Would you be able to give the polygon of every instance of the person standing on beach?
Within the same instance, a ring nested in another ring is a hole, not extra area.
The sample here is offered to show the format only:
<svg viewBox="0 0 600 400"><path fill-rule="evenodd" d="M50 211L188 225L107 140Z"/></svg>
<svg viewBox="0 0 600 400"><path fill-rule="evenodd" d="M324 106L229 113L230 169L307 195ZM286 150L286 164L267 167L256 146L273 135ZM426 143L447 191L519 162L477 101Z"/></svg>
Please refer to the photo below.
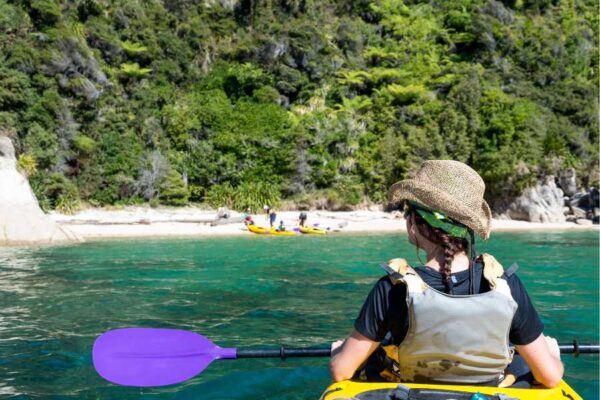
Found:
<svg viewBox="0 0 600 400"><path fill-rule="evenodd" d="M274 224L275 224L277 215L276 216L275 210L271 209L268 205L264 205L263 209L264 209L271 228L273 228Z"/></svg>
<svg viewBox="0 0 600 400"><path fill-rule="evenodd" d="M307 221L307 216L306 212L302 211L299 216L299 225L300 227L304 227L305 225L306 219Z"/></svg>
<svg viewBox="0 0 600 400"><path fill-rule="evenodd" d="M390 188L390 202L403 202L409 242L426 253L427 262L413 268L404 259L398 258L381 265L387 274L377 282L368 296L355 322L353 331L346 340L333 343L330 370L333 380L338 381L352 378L363 363L367 362L360 375L371 379L408 382L527 387L533 379L548 387L556 387L560 383L564 370L557 341L543 334L543 325L523 285L515 273L516 264L505 271L498 261L488 253L477 256L475 249L475 234L486 240L491 232L491 211L484 199L485 184L478 173L462 162L446 160L425 161L414 178L400 181ZM514 345L518 354L513 357L508 343Z"/></svg>

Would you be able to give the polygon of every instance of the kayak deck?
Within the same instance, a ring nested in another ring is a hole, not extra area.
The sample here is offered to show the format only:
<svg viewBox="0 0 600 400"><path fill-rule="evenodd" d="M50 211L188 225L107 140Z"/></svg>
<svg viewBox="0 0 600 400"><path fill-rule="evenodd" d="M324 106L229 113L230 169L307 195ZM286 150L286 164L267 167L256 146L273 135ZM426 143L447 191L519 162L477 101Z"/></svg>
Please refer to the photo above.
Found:
<svg viewBox="0 0 600 400"><path fill-rule="evenodd" d="M321 400L350 400L388 400L402 397L389 396L401 385L411 389L410 396L405 398L412 400L437 400L446 399L467 400L471 399L474 393L480 393L486 395L480 399L498 399L500 394L506 399L515 400L581 400L582 398L563 380L557 388L550 389L543 387L536 387L529 389L522 389L476 386L442 385L418 384L402 384L385 382L381 383L376 383L349 381L342 381L330 385L322 395Z"/></svg>
<svg viewBox="0 0 600 400"><path fill-rule="evenodd" d="M251 232L258 234L267 234L285 236L295 236L296 234L295 232L291 231L278 231L274 228L267 228L261 227L254 225L247 225L248 230Z"/></svg>
<svg viewBox="0 0 600 400"><path fill-rule="evenodd" d="M314 234L323 235L327 234L327 231L323 229L314 227L298 227L299 231L304 234Z"/></svg>

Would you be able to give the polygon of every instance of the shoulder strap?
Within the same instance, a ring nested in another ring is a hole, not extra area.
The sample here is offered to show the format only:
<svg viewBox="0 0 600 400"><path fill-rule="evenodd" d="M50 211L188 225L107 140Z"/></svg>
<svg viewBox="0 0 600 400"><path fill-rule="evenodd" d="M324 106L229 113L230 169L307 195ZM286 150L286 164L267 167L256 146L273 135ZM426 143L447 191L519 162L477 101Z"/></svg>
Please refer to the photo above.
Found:
<svg viewBox="0 0 600 400"><path fill-rule="evenodd" d="M485 278L490 284L491 290L496 290L505 295L512 298L511 292L507 282L503 277L504 273L505 275L504 269L500 263L490 254L484 253L479 257L479 261L483 262L483 274ZM511 271L514 266L511 266ZM515 271L513 270L511 273Z"/></svg>
<svg viewBox="0 0 600 400"><path fill-rule="evenodd" d="M515 262L505 271L505 276L508 277L512 276L519 269L519 265Z"/></svg>
<svg viewBox="0 0 600 400"><path fill-rule="evenodd" d="M405 259L399 258L390 260L388 263L381 263L380 265L386 272L393 285L402 282L406 284L409 292L423 292L427 286L425 282L421 278L412 267L409 266Z"/></svg>
<svg viewBox="0 0 600 400"><path fill-rule="evenodd" d="M502 277L504 273L504 269L500 263L490 254L484 253L479 257L479 261L483 262L483 274L485 278L490 284L491 288L495 289L497 285L497 279Z"/></svg>

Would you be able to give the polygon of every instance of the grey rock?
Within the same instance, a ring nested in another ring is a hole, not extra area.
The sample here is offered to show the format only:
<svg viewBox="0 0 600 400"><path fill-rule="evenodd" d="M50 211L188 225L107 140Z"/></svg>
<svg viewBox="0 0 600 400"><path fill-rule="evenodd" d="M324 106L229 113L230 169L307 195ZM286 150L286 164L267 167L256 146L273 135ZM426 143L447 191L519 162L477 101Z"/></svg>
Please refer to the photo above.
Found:
<svg viewBox="0 0 600 400"><path fill-rule="evenodd" d="M583 218L587 218L587 211L579 207L571 207L571 211L573 215L574 215L576 219Z"/></svg>
<svg viewBox="0 0 600 400"><path fill-rule="evenodd" d="M17 171L14 147L8 137L0 136L0 245L20 245L27 244L76 242L81 240L77 235L56 223L40 209L38 202L26 178Z"/></svg>
<svg viewBox="0 0 600 400"><path fill-rule="evenodd" d="M543 181L532 187L526 188L522 194L517 198L513 202L508 208L507 213L511 219L522 220L533 222L552 223L559 223L567 221L563 212L564 200L564 195L561 189L557 187L553 176L548 176Z"/></svg>
<svg viewBox="0 0 600 400"><path fill-rule="evenodd" d="M13 145L9 138L7 137L0 136L0 169L7 169L15 167L15 160L16 162L15 151Z"/></svg>
<svg viewBox="0 0 600 400"><path fill-rule="evenodd" d="M579 203L581 199L585 196L586 196L586 193L581 191L576 193L570 197L568 205L573 206L579 206Z"/></svg>
<svg viewBox="0 0 600 400"><path fill-rule="evenodd" d="M217 211L217 217L220 218L229 218L231 214L230 210L226 207L219 207Z"/></svg>
<svg viewBox="0 0 600 400"><path fill-rule="evenodd" d="M575 222L577 218L576 217L572 215L568 215L567 217L566 215L566 220L567 222L571 222L573 223Z"/></svg>
<svg viewBox="0 0 600 400"><path fill-rule="evenodd" d="M591 225L594 223L591 220L587 219L579 218L581 219L576 219L575 223L576 222L579 225Z"/></svg>
<svg viewBox="0 0 600 400"><path fill-rule="evenodd" d="M597 189L593 187L591 187L588 192L580 192L576 194L571 198L570 203L571 207L578 207L584 210L589 214L588 217L591 218L593 217L593 212L594 208L600 207L600 195Z"/></svg>
<svg viewBox="0 0 600 400"><path fill-rule="evenodd" d="M558 180L560 187L567 196L571 196L577 193L576 172L574 168L568 168L560 172Z"/></svg>

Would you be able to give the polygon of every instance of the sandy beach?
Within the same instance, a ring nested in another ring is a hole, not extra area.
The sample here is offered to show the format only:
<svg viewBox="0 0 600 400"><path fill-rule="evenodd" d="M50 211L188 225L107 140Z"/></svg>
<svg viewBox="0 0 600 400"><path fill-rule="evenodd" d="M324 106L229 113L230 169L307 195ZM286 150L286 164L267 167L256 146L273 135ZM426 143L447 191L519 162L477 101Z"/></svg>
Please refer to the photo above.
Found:
<svg viewBox="0 0 600 400"><path fill-rule="evenodd" d="M66 227L84 239L104 239L130 237L175 237L237 235L254 235L247 230L242 222L242 214L232 211L229 219L219 219L215 210L209 210L192 207L174 208L156 208L132 206L121 209L107 209L93 208L84 210L72 215L66 215L55 213L49 214L54 221ZM332 233L357 233L398 232L405 231L405 222L400 213L396 212L370 211L360 211L338 212L316 210L309 211L307 224L327 229ZM573 223L535 223L502 219L493 219L492 231L553 231L576 230L599 230L599 225L580 225ZM277 224L282 219L288 230L294 229L298 222L299 211L282 211L277 213ZM269 226L265 214L252 215L257 226Z"/></svg>

